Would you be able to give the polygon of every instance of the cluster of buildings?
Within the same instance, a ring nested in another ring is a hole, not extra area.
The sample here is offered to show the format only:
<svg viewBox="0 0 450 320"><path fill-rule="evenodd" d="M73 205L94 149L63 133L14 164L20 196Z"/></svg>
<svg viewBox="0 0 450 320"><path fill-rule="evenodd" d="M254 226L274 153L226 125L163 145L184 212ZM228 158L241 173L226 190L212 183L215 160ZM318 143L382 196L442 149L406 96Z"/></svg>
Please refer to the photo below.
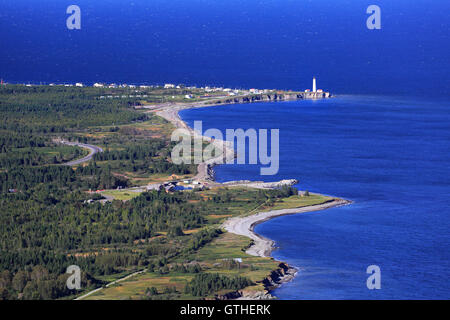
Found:
<svg viewBox="0 0 450 320"><path fill-rule="evenodd" d="M252 88L247 90L245 89L236 89L221 87L214 87L206 86L202 87L178 85L170 83L166 83L163 85L137 85L119 84L113 83L109 84L101 83L94 83L91 87L100 88L108 88L112 89L117 88L144 89L154 88L177 89L200 90L205 93L203 97L209 97L212 93L215 97L219 94L230 96L250 94L268 94L281 91L274 89L260 89ZM317 82L316 77L313 77L312 88L304 90L305 93L318 94L324 93L323 89L317 89ZM57 84L51 83L50 86L62 85L68 87L85 87L83 83L78 82L74 84ZM148 97L145 95L137 95L133 96L103 96L100 98L126 98L130 97L143 98ZM185 94L184 99L192 99L194 95L190 94ZM34 86L30 84L26 84L26 86ZM3 79L0 83L3 84Z"/></svg>
<svg viewBox="0 0 450 320"><path fill-rule="evenodd" d="M115 95L101 96L98 98L103 99L110 99L129 98L146 98L149 96L147 95L142 95L136 94L138 95Z"/></svg>

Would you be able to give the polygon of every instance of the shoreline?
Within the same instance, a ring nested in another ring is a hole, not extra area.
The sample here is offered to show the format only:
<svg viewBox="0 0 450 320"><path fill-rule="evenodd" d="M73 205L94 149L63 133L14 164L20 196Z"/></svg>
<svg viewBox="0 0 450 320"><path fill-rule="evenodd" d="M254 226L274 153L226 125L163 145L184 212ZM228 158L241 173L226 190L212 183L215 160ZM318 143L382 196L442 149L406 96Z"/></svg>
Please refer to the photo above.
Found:
<svg viewBox="0 0 450 320"><path fill-rule="evenodd" d="M234 217L229 219L222 224L222 227L229 232L236 234L245 236L253 240L254 244L246 250L246 253L255 256L266 257L270 257L271 252L273 251L275 242L256 233L254 229L257 225L274 218L286 215L290 215L302 213L318 211L350 204L352 201L341 199L333 199L321 204L288 209L283 209L261 212L245 217Z"/></svg>
<svg viewBox="0 0 450 320"><path fill-rule="evenodd" d="M180 110L200 108L213 106L226 105L226 104L209 103L199 104L191 103L189 104L168 105L149 107L145 107L173 124L177 128L187 129L195 138L202 139L214 144L220 144L220 147L224 146L224 155L204 161L198 165L197 175L193 178L211 185L222 186L233 185L233 184L256 188L261 184L265 188L272 188L284 184L290 185L298 183L296 179L285 180L269 183L250 181L236 181L226 182L222 184L215 182L212 167L217 164L224 164L229 157L235 158L235 153L225 141L217 140L211 141L211 138L198 134L183 121L179 115ZM287 215L325 210L331 208L350 204L353 202L345 199L334 198L321 204L295 208L283 209L261 212L249 216L229 218L220 226L228 232L247 237L253 241L252 245L246 250L246 254L262 257L270 257L271 252L275 249L275 242L254 232L254 228L259 224L277 217ZM284 283L291 281L298 274L299 269L284 262L280 262L278 269L273 271L270 275L263 280L266 292L258 292L248 295L241 291L230 293L230 299L244 299L251 300L274 299L270 292Z"/></svg>
<svg viewBox="0 0 450 320"><path fill-rule="evenodd" d="M333 199L320 204L288 209L283 209L261 212L249 216L229 218L221 226L228 232L244 236L249 238L254 242L245 252L250 255L275 259L271 255L276 246L274 241L256 233L254 230L257 225L277 217L296 214L319 211L351 204L353 201L341 199ZM247 295L241 291L238 298L248 300L272 299L277 298L271 295L271 292L283 284L293 280L298 273L299 268L295 266L291 266L284 262L280 262L278 269L273 271L268 277L263 280L264 285L266 292L262 292L254 294Z"/></svg>
<svg viewBox="0 0 450 320"><path fill-rule="evenodd" d="M202 135L191 128L183 121L179 115L180 110L199 108L206 107L215 106L218 104L195 105L197 104L183 104L179 105L174 105L164 106L159 109L152 110L155 114L170 122L177 129L182 129L186 130L196 139L200 139L204 141L207 141L212 144L223 150L223 154L200 163L197 167L197 174L192 178L209 185L219 184L215 182L212 170L213 166L217 164L224 164L229 159L235 159L235 152L226 141L215 139L214 140L209 137Z"/></svg>

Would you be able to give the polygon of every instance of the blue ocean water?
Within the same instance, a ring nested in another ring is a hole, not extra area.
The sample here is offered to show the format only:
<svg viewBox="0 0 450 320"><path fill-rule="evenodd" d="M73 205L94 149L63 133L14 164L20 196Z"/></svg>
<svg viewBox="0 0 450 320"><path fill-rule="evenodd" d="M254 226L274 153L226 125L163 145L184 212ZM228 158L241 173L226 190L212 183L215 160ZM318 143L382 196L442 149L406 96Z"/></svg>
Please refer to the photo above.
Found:
<svg viewBox="0 0 450 320"><path fill-rule="evenodd" d="M311 213L280 217L258 225L255 231L274 240L279 248L272 254L275 258L299 267L300 271L294 281L282 286L273 293L281 299L450 299L450 286L447 281L450 276L450 224L449 220L450 206L450 126L450 100L384 96L339 96L328 100L234 105L181 111L181 117L191 125L196 120L202 120L204 128L234 129L239 128L280 128L280 172L275 176L260 176L258 165L224 165L216 167L217 179L223 181L242 179L273 181L285 178L297 178L299 189L342 197L355 201L352 205ZM377 264L381 269L382 290L368 290L366 286L366 267Z"/></svg>

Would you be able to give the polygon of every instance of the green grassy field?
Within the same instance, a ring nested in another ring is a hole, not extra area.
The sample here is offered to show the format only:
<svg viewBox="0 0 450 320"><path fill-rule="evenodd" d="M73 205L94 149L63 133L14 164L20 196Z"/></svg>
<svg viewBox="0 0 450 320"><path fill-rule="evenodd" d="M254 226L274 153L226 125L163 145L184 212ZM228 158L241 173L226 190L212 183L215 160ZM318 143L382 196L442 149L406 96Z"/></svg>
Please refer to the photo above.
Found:
<svg viewBox="0 0 450 320"><path fill-rule="evenodd" d="M137 192L130 190L108 190L100 193L105 196L114 198L116 200L126 201L134 198L140 195L143 192Z"/></svg>
<svg viewBox="0 0 450 320"><path fill-rule="evenodd" d="M270 207L266 207L259 211L267 211L285 209L296 208L314 205L321 204L325 202L333 199L333 197L325 196L317 194L310 194L310 196L303 197L294 195L288 198L286 198L274 203L274 205Z"/></svg>

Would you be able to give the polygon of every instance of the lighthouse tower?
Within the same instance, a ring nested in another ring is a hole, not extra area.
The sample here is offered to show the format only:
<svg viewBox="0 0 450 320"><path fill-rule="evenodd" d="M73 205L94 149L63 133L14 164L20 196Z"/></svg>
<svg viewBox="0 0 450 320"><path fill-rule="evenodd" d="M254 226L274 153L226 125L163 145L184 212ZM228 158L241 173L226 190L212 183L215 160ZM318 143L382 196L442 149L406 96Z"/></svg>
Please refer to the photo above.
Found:
<svg viewBox="0 0 450 320"><path fill-rule="evenodd" d="M313 77L313 83L312 90L313 92L317 92L316 83L316 79L317 78Z"/></svg>

